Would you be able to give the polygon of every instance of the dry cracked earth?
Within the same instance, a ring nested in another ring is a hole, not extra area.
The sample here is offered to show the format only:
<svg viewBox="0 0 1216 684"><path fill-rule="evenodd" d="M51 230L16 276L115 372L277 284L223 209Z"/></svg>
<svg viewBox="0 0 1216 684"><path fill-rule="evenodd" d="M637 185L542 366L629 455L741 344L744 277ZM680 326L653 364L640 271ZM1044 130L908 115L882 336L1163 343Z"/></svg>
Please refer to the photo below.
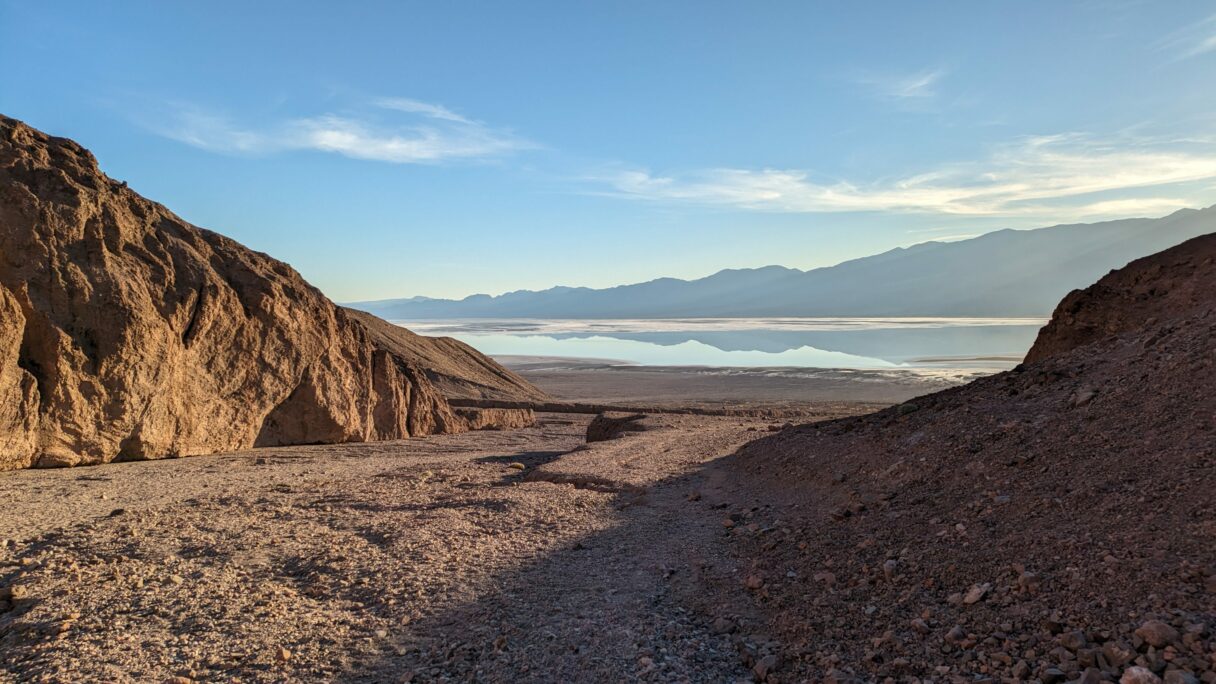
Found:
<svg viewBox="0 0 1216 684"><path fill-rule="evenodd" d="M650 431L584 446L588 417L545 414L534 428L508 432L478 432L396 442L265 449L214 456L47 471L17 471L0 475L0 584L10 596L0 618L0 680L61 682L322 681L350 682L509 681L749 681L776 645L749 630L748 602L718 596L706 612L704 586L741 586L743 563L722 543L721 516L698 494L711 484L701 466L732 451L770 426L757 419L657 415Z"/></svg>

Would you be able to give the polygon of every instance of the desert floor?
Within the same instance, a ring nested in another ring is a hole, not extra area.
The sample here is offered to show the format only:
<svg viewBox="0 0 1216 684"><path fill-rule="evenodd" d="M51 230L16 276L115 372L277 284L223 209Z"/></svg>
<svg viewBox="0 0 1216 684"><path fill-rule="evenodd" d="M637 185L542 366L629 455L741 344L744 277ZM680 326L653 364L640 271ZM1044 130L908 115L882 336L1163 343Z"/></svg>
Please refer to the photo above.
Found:
<svg viewBox="0 0 1216 684"><path fill-rule="evenodd" d="M748 408L797 408L809 402L865 402L885 405L902 402L914 397L958 385L999 369L861 370L798 368L724 368L622 365L587 360L539 357L505 357L498 360L559 400L601 404L628 404L655 406L702 406Z"/></svg>
<svg viewBox="0 0 1216 684"><path fill-rule="evenodd" d="M751 675L747 666L777 646L750 632L747 603L737 575L742 565L724 542L723 503L707 464L771 428L760 419L659 415L653 430L584 446L588 416L543 414L536 427L510 432L480 432L395 442L267 449L186 459L0 473L0 586L19 586L13 610L0 614L0 680L17 681L343 681L731 681ZM740 587L738 597L703 595L706 586Z"/></svg>

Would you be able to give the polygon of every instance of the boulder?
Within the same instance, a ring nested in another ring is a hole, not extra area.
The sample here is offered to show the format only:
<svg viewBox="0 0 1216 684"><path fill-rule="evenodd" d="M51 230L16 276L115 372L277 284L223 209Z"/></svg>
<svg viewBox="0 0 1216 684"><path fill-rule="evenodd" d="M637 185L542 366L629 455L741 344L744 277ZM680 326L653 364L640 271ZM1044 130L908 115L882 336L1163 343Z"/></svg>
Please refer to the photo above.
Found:
<svg viewBox="0 0 1216 684"><path fill-rule="evenodd" d="M618 438L627 433L644 431L648 428L643 421L647 418L646 414L599 413L589 424L586 433L586 442L590 443Z"/></svg>

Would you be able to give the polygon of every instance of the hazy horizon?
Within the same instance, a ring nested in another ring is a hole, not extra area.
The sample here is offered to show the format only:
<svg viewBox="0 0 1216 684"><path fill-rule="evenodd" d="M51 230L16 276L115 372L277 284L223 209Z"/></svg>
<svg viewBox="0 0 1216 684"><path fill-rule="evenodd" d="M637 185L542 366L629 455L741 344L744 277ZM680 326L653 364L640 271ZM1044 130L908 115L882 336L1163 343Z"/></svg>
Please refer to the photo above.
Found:
<svg viewBox="0 0 1216 684"><path fill-rule="evenodd" d="M714 271L680 278L665 275L661 275L641 281L612 283L595 287L573 283L555 283L546 287L532 288L519 288L490 292L469 292L465 294L448 297L435 297L430 295L405 293L401 295L371 300L353 300L339 303L350 305L398 299L450 299L456 301L476 296L487 295L494 297L525 291L541 291L560 288L583 289L607 289L670 279L682 280L686 282L700 280L723 272L736 271L752 271L770 268L779 268L804 272L837 266L848 262L891 251L910 248L933 243L962 241L1005 230L1016 230L1021 231L1040 230L1077 224L1057 224L1059 225L1011 229L997 228L979 235L962 237L951 239L925 240L903 245L897 245L883 251L849 258L841 261L803 268L799 268L779 263L772 263L749 266L725 266ZM1129 216L1125 219L1154 218L1164 218L1180 211L1195 211L1205 209L1210 207L1183 207L1161 216L1149 217ZM1108 219L1112 221L1121 219Z"/></svg>
<svg viewBox="0 0 1216 684"><path fill-rule="evenodd" d="M949 3L858 5L695 3L503 6L474 4L372 3L344 12L275 4L24 3L0 0L0 52L10 64L38 65L7 72L0 110L51 134L73 138L96 153L104 171L190 220L289 263L336 301L365 301L418 295L451 298L564 285L604 287L668 277L694 279L726 269L779 265L807 270L932 240L954 240L998 230L1165 214L1216 203L1216 8L1205 2Z"/></svg>

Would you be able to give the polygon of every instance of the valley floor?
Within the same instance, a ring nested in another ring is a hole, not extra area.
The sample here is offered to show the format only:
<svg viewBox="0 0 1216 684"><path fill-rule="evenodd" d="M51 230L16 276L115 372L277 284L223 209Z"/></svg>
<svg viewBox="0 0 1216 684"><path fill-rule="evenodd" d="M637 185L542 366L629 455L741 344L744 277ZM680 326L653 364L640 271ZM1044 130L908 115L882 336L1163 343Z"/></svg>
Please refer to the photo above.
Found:
<svg viewBox="0 0 1216 684"><path fill-rule="evenodd" d="M583 447L588 416L544 414L536 427L510 432L480 432L395 442L268 449L188 459L0 473L0 587L18 587L9 611L0 613L0 681L339 681L735 681L777 646L750 630L740 559L733 557L703 466L769 429L763 420L665 415L652 417L659 429ZM707 586L738 587L737 596L704 597Z"/></svg>
<svg viewBox="0 0 1216 684"><path fill-rule="evenodd" d="M762 367L752 368L622 365L592 360L536 357L506 357L499 360L535 385L559 400L599 404L621 404L667 406L698 406L758 409L798 409L811 402L818 406L828 402L861 402L883 405L902 402L914 397L959 385L999 369L944 368L936 370L917 369L865 370L826 368Z"/></svg>

